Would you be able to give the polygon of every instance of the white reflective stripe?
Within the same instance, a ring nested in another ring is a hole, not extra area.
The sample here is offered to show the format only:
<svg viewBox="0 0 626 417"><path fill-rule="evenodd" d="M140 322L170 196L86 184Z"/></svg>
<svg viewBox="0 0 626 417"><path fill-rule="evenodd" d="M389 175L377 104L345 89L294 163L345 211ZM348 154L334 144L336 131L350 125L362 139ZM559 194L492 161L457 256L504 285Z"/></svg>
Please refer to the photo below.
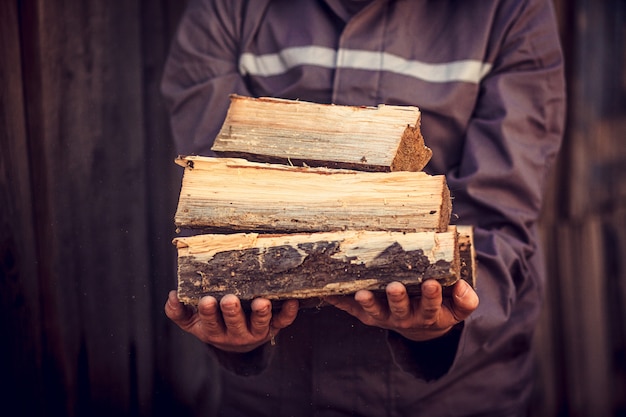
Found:
<svg viewBox="0 0 626 417"><path fill-rule="evenodd" d="M456 81L474 83L479 83L490 70L492 65L476 60L463 60L437 64L431 64L414 60L410 60L385 52L375 52L362 50L340 49L338 54L334 49L316 46L287 48L275 54L256 55L249 53L242 54L240 61L240 71L243 75L270 76L282 74L295 67L303 65L311 65L329 68L347 68L389 72L403 75L431 82L451 82Z"/></svg>
<svg viewBox="0 0 626 417"><path fill-rule="evenodd" d="M315 46L307 46L303 47L293 47L284 49L278 53L274 54L256 55L249 53L245 53L241 55L239 64L240 72L244 75L248 74L260 76L269 76L278 75L286 72L290 69L302 65L311 65L329 68L334 68L336 60L336 51L330 48Z"/></svg>
<svg viewBox="0 0 626 417"><path fill-rule="evenodd" d="M475 60L464 60L438 64L431 64L413 60L408 60L393 54L358 50L344 50L341 55L342 61L338 66L344 68L355 68L396 73L431 82L448 82L457 81L475 83L479 83L490 69L492 65Z"/></svg>

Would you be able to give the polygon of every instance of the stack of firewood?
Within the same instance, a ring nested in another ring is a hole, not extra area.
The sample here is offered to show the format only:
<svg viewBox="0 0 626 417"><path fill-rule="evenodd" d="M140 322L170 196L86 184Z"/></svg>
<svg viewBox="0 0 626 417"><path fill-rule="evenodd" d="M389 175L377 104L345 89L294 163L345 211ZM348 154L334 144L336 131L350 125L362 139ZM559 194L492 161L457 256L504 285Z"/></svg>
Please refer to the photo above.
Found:
<svg viewBox="0 0 626 417"><path fill-rule="evenodd" d="M444 175L427 175L422 170L432 156L420 132L420 113L417 107L393 106L364 107L329 105L279 99L232 96L228 114L212 149L220 157L182 156L175 161L185 168L175 220L177 227L198 231L197 235L173 239L178 251L178 296L185 303L196 304L201 297L208 294L218 297L231 293L245 300L261 297L277 300L295 298L302 299L353 293L361 289L382 290L390 281L401 281L412 292L417 292L424 279L436 279L446 287L463 278L475 285L474 259L471 228L449 225L452 203Z"/></svg>

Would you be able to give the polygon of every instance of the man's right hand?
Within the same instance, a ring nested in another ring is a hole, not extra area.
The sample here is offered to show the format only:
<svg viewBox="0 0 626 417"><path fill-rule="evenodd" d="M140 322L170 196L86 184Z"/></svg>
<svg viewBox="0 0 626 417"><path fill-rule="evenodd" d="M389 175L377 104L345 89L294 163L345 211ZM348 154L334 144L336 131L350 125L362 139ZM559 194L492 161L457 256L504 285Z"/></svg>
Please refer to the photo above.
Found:
<svg viewBox="0 0 626 417"><path fill-rule="evenodd" d="M248 352L271 340L282 329L290 325L296 318L299 306L298 300L289 300L284 302L280 311L273 316L270 300L262 298L254 299L251 304L251 311L247 317L238 298L234 295L226 295L218 302L213 296L205 296L199 302L197 308L185 305L178 300L176 291L170 291L165 307L165 314L182 329L196 337L203 342L212 345L221 350L232 352Z"/></svg>

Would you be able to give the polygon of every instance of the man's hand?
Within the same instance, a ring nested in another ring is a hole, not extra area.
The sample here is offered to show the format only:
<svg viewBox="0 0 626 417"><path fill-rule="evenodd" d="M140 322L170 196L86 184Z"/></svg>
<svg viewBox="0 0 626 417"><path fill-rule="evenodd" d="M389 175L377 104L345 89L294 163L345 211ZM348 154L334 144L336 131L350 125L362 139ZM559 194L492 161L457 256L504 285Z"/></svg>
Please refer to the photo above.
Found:
<svg viewBox="0 0 626 417"><path fill-rule="evenodd" d="M272 316L271 301L263 298L258 298L252 301L249 317L244 313L239 299L233 295L226 295L219 302L212 296L203 297L196 308L182 304L178 299L175 291L170 291L165 307L165 314L182 329L190 333L203 342L212 345L221 350L232 352L248 352L269 341L282 329L288 326L295 320L298 310L298 300L289 300L284 302L278 315Z"/></svg>
<svg viewBox="0 0 626 417"><path fill-rule="evenodd" d="M443 298L441 285L436 280L428 280L422 283L422 295L410 298L404 285L398 282L392 282L386 286L386 299L382 297L377 298L373 292L364 290L358 291L353 297L343 296L326 297L326 301L338 308L347 312L360 320L364 324L392 330L413 341L423 341L432 339L442 336L458 323L466 319L478 306L479 302L477 294L467 282L460 280L454 285L451 297Z"/></svg>

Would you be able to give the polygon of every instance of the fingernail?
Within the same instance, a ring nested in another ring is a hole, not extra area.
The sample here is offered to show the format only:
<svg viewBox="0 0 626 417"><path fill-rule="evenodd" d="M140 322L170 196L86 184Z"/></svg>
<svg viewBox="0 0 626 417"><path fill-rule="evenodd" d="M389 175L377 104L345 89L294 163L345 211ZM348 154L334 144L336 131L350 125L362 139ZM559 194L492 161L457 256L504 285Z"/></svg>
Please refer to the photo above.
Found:
<svg viewBox="0 0 626 417"><path fill-rule="evenodd" d="M386 288L386 290L387 294L393 297L400 297L404 296L405 290L405 286L398 282L393 282L389 284L388 284Z"/></svg>
<svg viewBox="0 0 626 417"><path fill-rule="evenodd" d="M236 307L237 309L236 303L232 302L222 302L220 306L220 307L223 312L232 313L236 311Z"/></svg>
<svg viewBox="0 0 626 417"><path fill-rule="evenodd" d="M436 286L429 283L425 282L422 287L423 287L422 290L424 294L428 296L432 296L436 294L437 292L437 288Z"/></svg>
<svg viewBox="0 0 626 417"><path fill-rule="evenodd" d="M468 292L469 290L468 286L464 284L463 289L461 294L456 294L456 297L460 299L464 298Z"/></svg>

